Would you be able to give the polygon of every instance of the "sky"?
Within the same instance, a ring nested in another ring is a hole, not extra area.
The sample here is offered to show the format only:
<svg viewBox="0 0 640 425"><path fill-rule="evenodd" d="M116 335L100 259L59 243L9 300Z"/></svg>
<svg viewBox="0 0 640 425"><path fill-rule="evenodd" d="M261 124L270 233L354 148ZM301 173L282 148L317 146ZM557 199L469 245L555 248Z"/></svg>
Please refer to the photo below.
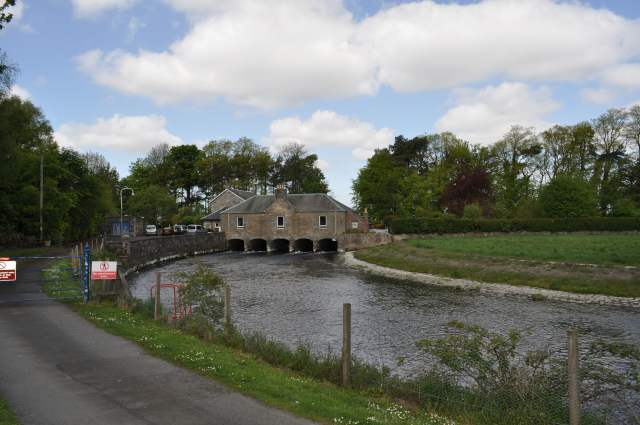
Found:
<svg viewBox="0 0 640 425"><path fill-rule="evenodd" d="M298 142L317 155L334 197L351 205L351 183L376 148L388 146L398 134L407 137L450 130L469 142L486 145L496 141L513 125L533 126L539 132L554 124L573 124L596 117L608 109L640 103L640 0L480 0L476 1L288 0L17 0L13 21L0 32L0 47L20 69L11 92L38 105L53 126L57 143L85 152L101 152L123 177L128 174L130 164L158 143L204 145L208 140L247 137L275 152L283 144Z"/></svg>

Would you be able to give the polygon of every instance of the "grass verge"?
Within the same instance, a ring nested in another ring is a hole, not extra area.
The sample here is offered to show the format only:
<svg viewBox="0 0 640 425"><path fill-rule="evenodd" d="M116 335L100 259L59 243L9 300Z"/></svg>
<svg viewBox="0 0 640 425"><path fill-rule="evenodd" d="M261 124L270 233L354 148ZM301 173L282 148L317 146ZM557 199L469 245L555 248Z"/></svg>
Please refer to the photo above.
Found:
<svg viewBox="0 0 640 425"><path fill-rule="evenodd" d="M534 260L555 255L544 252L543 246L558 243L562 250L569 245L562 259L576 259L581 244L587 245L588 239L574 238L559 244L555 236L541 235L533 238L550 238L537 248L527 247L523 237L495 237L479 238L471 237L443 238L403 241L387 245L361 250L355 253L355 258L375 264L402 270L487 282L536 287L569 292L591 294L599 294L626 297L640 297L640 270L617 267L592 267L576 264L551 264ZM637 253L626 252L620 256L628 261L633 261ZM580 257L593 260L594 247L591 253ZM635 246L635 240L625 246ZM625 235L635 238L640 238L636 235ZM519 259L534 259L523 262Z"/></svg>
<svg viewBox="0 0 640 425"><path fill-rule="evenodd" d="M74 271L70 266L68 259L61 259L53 262L49 268L43 270L43 280L42 289L49 297L71 301L77 301L82 299L81 285L79 276L74 275Z"/></svg>
<svg viewBox="0 0 640 425"><path fill-rule="evenodd" d="M337 387L330 383L306 377L290 371L274 367L250 355L223 345L209 342L174 328L150 320L142 313L131 313L106 304L72 304L73 309L102 329L135 342L144 348L148 353L194 371L201 375L212 378L238 391L271 405L291 412L297 415L324 423L343 424L423 424L436 425L455 424L451 420L431 413L410 410L386 397L375 397L356 390Z"/></svg>
<svg viewBox="0 0 640 425"><path fill-rule="evenodd" d="M17 417L9 406L7 402L0 398L0 425L20 425Z"/></svg>

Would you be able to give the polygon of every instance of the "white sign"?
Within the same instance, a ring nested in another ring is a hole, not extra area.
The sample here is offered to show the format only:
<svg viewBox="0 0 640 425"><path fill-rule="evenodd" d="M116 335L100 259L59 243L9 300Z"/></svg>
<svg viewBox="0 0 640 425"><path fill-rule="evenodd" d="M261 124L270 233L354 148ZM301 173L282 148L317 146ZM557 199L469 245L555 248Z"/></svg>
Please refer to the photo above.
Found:
<svg viewBox="0 0 640 425"><path fill-rule="evenodd" d="M16 281L16 261L11 261L7 259L2 259L0 262L0 281Z"/></svg>
<svg viewBox="0 0 640 425"><path fill-rule="evenodd" d="M92 261L91 276L91 280L113 280L117 279L117 262L113 261Z"/></svg>

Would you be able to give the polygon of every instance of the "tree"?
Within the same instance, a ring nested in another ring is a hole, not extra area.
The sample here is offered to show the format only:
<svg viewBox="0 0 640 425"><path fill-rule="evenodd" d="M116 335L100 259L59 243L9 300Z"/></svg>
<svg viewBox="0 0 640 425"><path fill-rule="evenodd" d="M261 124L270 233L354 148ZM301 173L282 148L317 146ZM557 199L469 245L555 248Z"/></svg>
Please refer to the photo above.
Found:
<svg viewBox="0 0 640 425"><path fill-rule="evenodd" d="M629 109L627 115L628 119L625 125L624 132L624 136L628 141L630 143L634 144L636 149L636 162L640 165L640 104L636 104Z"/></svg>
<svg viewBox="0 0 640 425"><path fill-rule="evenodd" d="M539 200L540 208L543 216L553 218L588 217L598 215L597 202L597 195L595 189L587 182L575 176L561 175L557 175L550 183L543 187L540 193Z"/></svg>
<svg viewBox="0 0 640 425"><path fill-rule="evenodd" d="M406 168L397 162L388 149L375 150L374 155L368 159L366 166L360 169L357 177L352 183L353 195L353 200L357 210L362 211L366 208L372 221L382 222L387 216L395 216L398 212L399 202L398 189L408 174Z"/></svg>
<svg viewBox="0 0 640 425"><path fill-rule="evenodd" d="M537 170L538 158L542 151L542 146L539 142L532 128L526 128L519 126L513 126L502 139L492 146L491 151L493 166L493 172L496 177L496 190L497 208L502 215L512 216L516 209L518 204L529 199L532 195L531 179Z"/></svg>
<svg viewBox="0 0 640 425"><path fill-rule="evenodd" d="M16 2L15 0L4 0L3 4L0 7L0 30L4 28L5 25L11 21L13 17L12 13L8 11L10 7L15 6Z"/></svg>
<svg viewBox="0 0 640 425"><path fill-rule="evenodd" d="M199 180L197 164L200 158L201 153L197 146L193 145L179 145L171 148L166 158L169 169L169 174L170 186L172 190L181 192L183 203L188 205L193 203L198 200L194 192L197 187Z"/></svg>
<svg viewBox="0 0 640 425"><path fill-rule="evenodd" d="M150 185L135 192L135 196L131 197L128 203L128 210L134 215L138 217L144 217L146 222L161 225L167 224L171 222L171 218L178 210L174 197L165 188L155 185Z"/></svg>
<svg viewBox="0 0 640 425"><path fill-rule="evenodd" d="M328 193L328 186L324 175L317 165L318 157L314 154L308 154L303 145L292 143L282 147L277 158L274 162L272 177L272 187L283 185L291 193Z"/></svg>
<svg viewBox="0 0 640 425"><path fill-rule="evenodd" d="M596 146L598 152L597 165L597 170L594 176L594 182L598 184L605 183L608 181L611 171L617 163L624 155L625 148L623 134L625 130L627 115L625 111L621 109L611 109L594 120L592 124L594 130Z"/></svg>

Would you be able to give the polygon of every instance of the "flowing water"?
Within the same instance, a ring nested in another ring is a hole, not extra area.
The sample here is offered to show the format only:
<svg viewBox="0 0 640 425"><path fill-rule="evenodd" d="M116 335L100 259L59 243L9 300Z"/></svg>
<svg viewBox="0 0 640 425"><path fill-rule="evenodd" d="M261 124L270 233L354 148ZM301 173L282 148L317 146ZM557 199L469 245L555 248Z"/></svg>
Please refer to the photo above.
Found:
<svg viewBox="0 0 640 425"><path fill-rule="evenodd" d="M222 253L183 259L132 276L134 296L144 299L149 297L149 289L155 282L155 274L158 270L164 274L163 282L168 282L172 273L190 271L199 263L209 266L224 278L232 287L232 308L234 324L242 331L257 331L293 347L301 343L308 344L317 352L340 351L342 334L341 320L342 303L352 303L352 343L353 355L372 364L389 366L393 372L405 376L424 370L425 359L416 345L416 340L444 335L444 324L455 320L477 325L502 333L515 328L523 333L523 346L527 349L549 349L564 352L566 348L567 330L572 327L578 328L583 346L596 339L634 343L640 346L640 311L626 308L577 304L553 301L533 301L524 297L496 295L438 287L379 277L345 266L342 254L264 254ZM402 366L397 366L398 357L404 359Z"/></svg>

